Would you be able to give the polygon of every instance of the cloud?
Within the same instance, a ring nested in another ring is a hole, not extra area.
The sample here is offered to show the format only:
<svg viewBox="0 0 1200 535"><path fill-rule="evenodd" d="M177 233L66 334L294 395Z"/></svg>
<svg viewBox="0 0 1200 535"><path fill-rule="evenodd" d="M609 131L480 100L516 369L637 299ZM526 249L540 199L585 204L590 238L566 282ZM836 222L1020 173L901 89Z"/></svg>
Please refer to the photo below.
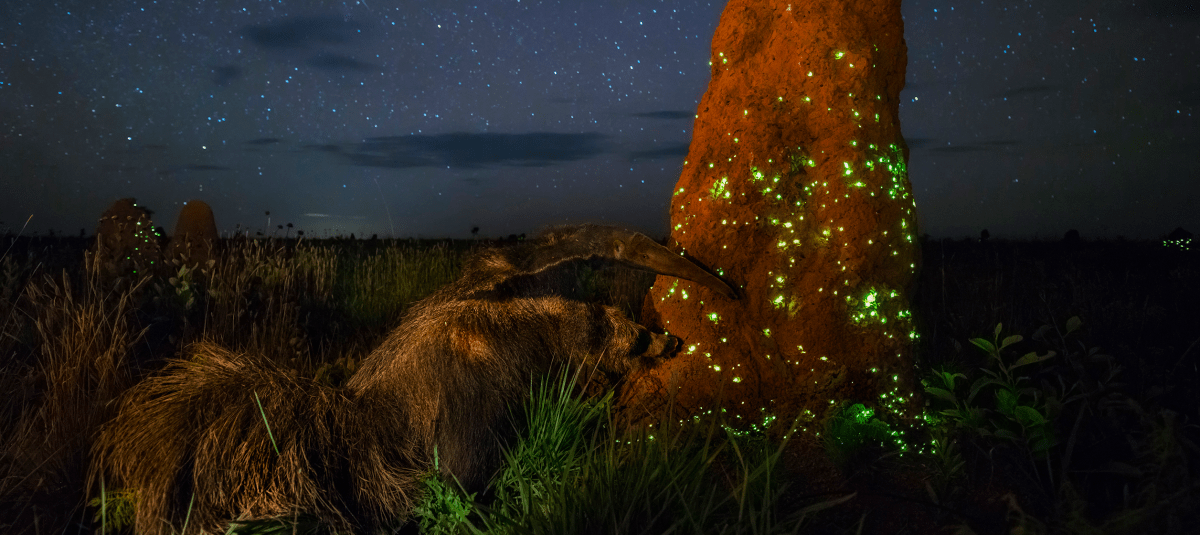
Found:
<svg viewBox="0 0 1200 535"><path fill-rule="evenodd" d="M1161 18L1194 19L1200 18L1200 8L1194 0L1150 0L1142 3L1140 9L1151 16Z"/></svg>
<svg viewBox="0 0 1200 535"><path fill-rule="evenodd" d="M212 81L215 85L223 87L227 86L233 81L242 76L242 69L234 65L222 65L211 68L211 77Z"/></svg>
<svg viewBox="0 0 1200 535"><path fill-rule="evenodd" d="M602 144L606 136L596 133L564 134L543 132L519 134L481 133L454 133L435 135L418 135L369 138L350 147L339 155L353 165L372 167L404 168L437 166L444 167L473 168L496 166L544 167L559 163L587 159L603 152Z"/></svg>
<svg viewBox="0 0 1200 535"><path fill-rule="evenodd" d="M250 140L244 143L251 145L267 145L280 143L282 140L278 138L268 137L263 137Z"/></svg>
<svg viewBox="0 0 1200 535"><path fill-rule="evenodd" d="M229 171L233 169L231 167L207 164L190 164L183 167L183 169L191 171Z"/></svg>
<svg viewBox="0 0 1200 535"><path fill-rule="evenodd" d="M660 110L662 111L657 111L637 113L632 114L633 117L643 118L673 120L694 118L695 113L684 110Z"/></svg>
<svg viewBox="0 0 1200 535"><path fill-rule="evenodd" d="M370 70L376 68L373 64L362 62L351 57L332 54L322 54L308 59L306 63L311 66L320 69L330 71L357 71Z"/></svg>
<svg viewBox="0 0 1200 535"><path fill-rule="evenodd" d="M630 154L630 160L672 158L681 158L687 155L689 148L689 143L683 143L657 149L634 152Z"/></svg>
<svg viewBox="0 0 1200 535"><path fill-rule="evenodd" d="M319 151L320 152L337 153L341 151L341 146L334 144L308 144L303 146L304 149Z"/></svg>
<svg viewBox="0 0 1200 535"><path fill-rule="evenodd" d="M299 17L271 24L246 26L243 32L244 36L263 48L276 49L293 49L306 48L312 45L336 45L349 43L361 29L361 25L344 19L331 17Z"/></svg>

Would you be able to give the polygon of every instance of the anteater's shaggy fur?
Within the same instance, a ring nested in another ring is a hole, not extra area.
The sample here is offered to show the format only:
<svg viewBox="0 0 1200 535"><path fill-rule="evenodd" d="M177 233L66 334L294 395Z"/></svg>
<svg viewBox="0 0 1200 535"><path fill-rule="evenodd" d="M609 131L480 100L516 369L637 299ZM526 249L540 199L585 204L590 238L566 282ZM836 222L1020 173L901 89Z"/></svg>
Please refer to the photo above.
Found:
<svg viewBox="0 0 1200 535"><path fill-rule="evenodd" d="M617 309L584 300L575 270L619 265L697 281L731 299L736 294L720 280L639 233L590 225L553 229L532 242L481 252L468 261L461 278L413 306L397 329L363 363L344 389L324 386L257 356L234 353L211 344L196 345L189 360L172 363L165 371L129 391L116 418L104 428L94 449L93 489L103 477L106 487L132 489L137 495L136 532L149 535L180 530L188 516L188 529L218 531L231 519L298 514L312 515L340 529L376 529L405 516L417 495L418 475L429 469L435 446L443 473L476 487L486 482L508 419L507 408L521 401L535 378L560 365L621 373L670 355L678 342L672 337L650 333Z"/></svg>

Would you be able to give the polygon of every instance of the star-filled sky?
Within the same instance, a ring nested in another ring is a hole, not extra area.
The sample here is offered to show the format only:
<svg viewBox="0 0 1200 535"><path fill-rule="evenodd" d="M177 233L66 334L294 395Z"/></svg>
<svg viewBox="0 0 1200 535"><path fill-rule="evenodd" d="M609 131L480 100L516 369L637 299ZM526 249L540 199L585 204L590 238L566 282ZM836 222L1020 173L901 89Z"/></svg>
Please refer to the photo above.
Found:
<svg viewBox="0 0 1200 535"><path fill-rule="evenodd" d="M345 2L303 0L178 2L5 0L0 9L0 231L92 233L103 210L119 197L136 197L169 233L182 203L199 198L211 204L222 232L272 230L287 222L315 237L338 234L438 237L501 236L561 223L607 221L661 237L667 233L667 204L690 140L693 115L708 82L710 41L725 3L669 0ZM985 227L997 238L1056 238L1075 228L1086 238L1153 238L1180 226L1200 232L1200 174L1196 113L1200 112L1200 11L1192 1L1035 0L1031 2L920 0L903 2L910 65L900 110L922 231L936 237L976 235Z"/></svg>

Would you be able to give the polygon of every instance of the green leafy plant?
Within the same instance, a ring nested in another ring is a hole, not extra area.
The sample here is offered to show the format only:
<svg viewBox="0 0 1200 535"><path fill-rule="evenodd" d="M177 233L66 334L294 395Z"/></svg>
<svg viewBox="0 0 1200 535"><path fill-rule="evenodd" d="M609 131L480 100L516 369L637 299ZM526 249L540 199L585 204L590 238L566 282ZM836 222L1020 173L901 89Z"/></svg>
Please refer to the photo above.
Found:
<svg viewBox="0 0 1200 535"><path fill-rule="evenodd" d="M894 444L895 437L893 428L885 422L876 417L874 410L860 403L855 403L846 406L828 421L823 438L826 451L834 462L840 465L844 465L870 446L885 447Z"/></svg>
<svg viewBox="0 0 1200 535"><path fill-rule="evenodd" d="M110 492L106 492L102 485L100 495L90 500L88 506L97 509L92 521L99 524L103 533L109 533L122 530L133 525L137 498L136 494L132 491L122 489Z"/></svg>
<svg viewBox="0 0 1200 535"><path fill-rule="evenodd" d="M1031 376L1021 374L1023 368L1056 356L1055 350L1040 355L1035 351L1029 352L1014 360L1006 357L1003 350L1023 340L1022 335L1010 335L1001 340L1002 324L997 324L992 339L974 338L969 341L988 354L991 368L981 368L983 375L972 383L964 398L958 390L959 379L966 380L965 374L936 370L932 377L923 381L927 394L951 404L937 413L957 427L968 429L984 437L993 437L1009 443L1027 445L1036 456L1044 457L1056 443L1053 421L1061 400L1047 400L1047 392L1034 386ZM1067 333L1077 330L1081 323L1077 316L1067 321ZM989 393L991 400L990 407L981 406L976 400Z"/></svg>
<svg viewBox="0 0 1200 535"><path fill-rule="evenodd" d="M475 531L467 518L476 511L474 500L475 494L466 494L460 487L456 488L442 480L439 474L439 460L435 447L434 456L434 468L423 479L423 494L420 500L413 508L412 513L423 534L432 535L450 535Z"/></svg>

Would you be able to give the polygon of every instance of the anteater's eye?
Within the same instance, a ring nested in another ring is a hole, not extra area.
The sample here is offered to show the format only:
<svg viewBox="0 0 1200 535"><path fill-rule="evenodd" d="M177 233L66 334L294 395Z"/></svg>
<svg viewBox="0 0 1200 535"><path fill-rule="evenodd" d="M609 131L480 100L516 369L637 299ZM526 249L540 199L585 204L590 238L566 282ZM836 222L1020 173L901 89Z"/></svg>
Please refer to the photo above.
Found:
<svg viewBox="0 0 1200 535"><path fill-rule="evenodd" d="M650 332L645 329L639 329L636 341L630 351L630 355L640 355L645 353L649 346L652 340Z"/></svg>

